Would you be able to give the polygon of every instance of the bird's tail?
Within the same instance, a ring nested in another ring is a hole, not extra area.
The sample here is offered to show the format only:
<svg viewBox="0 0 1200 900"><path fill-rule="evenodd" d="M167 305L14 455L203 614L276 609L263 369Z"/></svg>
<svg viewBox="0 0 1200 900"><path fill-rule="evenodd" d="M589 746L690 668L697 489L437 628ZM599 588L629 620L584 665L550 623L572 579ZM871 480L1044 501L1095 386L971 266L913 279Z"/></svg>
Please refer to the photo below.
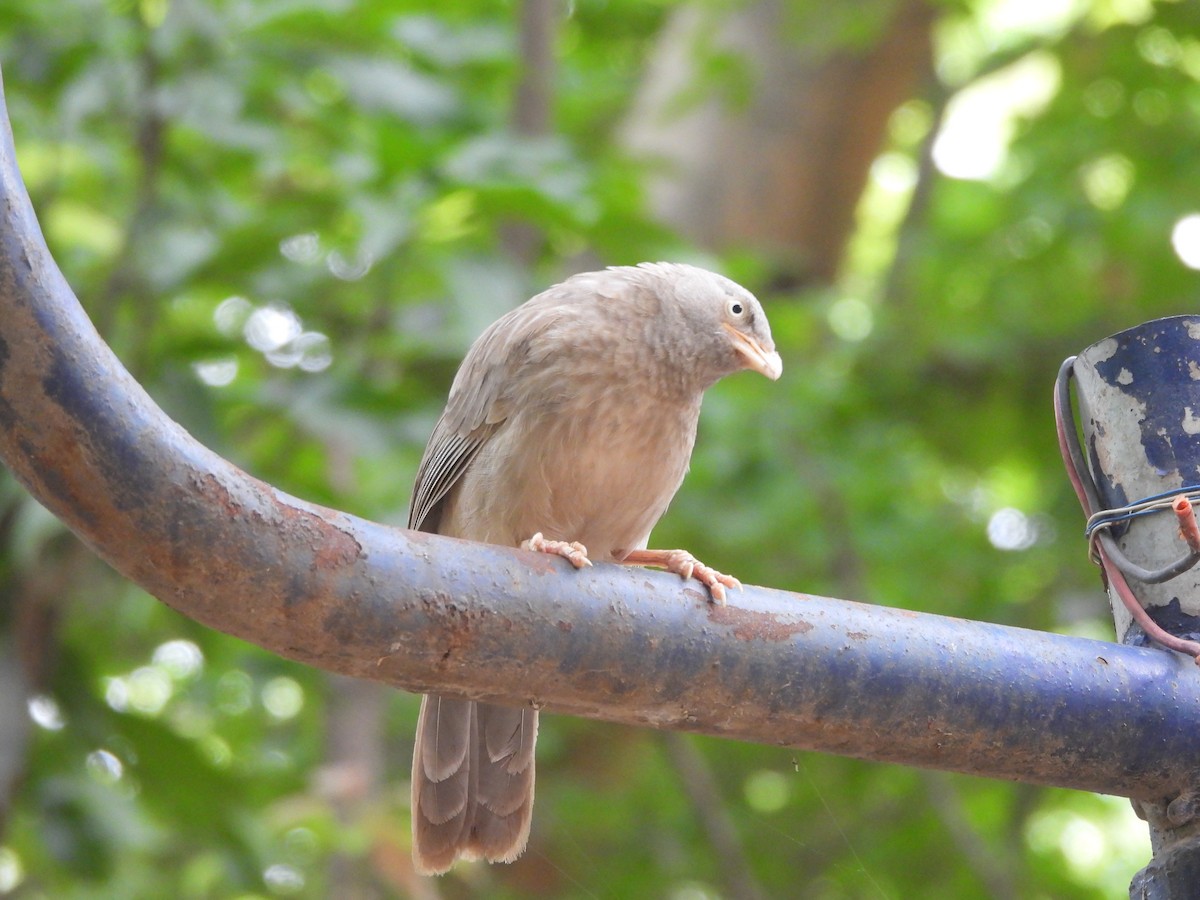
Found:
<svg viewBox="0 0 1200 900"><path fill-rule="evenodd" d="M534 753L539 715L535 709L499 706L428 694L422 701L415 742L412 781L413 856L417 872L437 875L448 870L456 858L483 858L491 862L512 862L524 851L528 839L534 795Z"/></svg>

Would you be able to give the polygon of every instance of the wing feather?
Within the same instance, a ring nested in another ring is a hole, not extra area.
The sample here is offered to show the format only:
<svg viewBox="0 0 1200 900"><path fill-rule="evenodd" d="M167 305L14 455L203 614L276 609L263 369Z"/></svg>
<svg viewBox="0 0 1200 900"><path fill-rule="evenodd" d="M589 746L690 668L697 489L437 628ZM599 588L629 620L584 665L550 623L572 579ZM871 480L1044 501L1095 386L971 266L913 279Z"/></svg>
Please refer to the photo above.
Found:
<svg viewBox="0 0 1200 900"><path fill-rule="evenodd" d="M442 501L461 477L496 426L486 425L467 435L457 434L444 429L440 420L428 445L419 468L409 512L408 527L415 530L437 531L438 517L434 514Z"/></svg>
<svg viewBox="0 0 1200 900"><path fill-rule="evenodd" d="M439 506L458 482L482 447L509 416L515 404L520 402L521 371L525 366L542 364L546 351L542 336L569 313L564 307L559 291L551 289L505 315L486 330L471 347L455 378L445 410L435 426L419 466L409 509L408 528L437 532Z"/></svg>

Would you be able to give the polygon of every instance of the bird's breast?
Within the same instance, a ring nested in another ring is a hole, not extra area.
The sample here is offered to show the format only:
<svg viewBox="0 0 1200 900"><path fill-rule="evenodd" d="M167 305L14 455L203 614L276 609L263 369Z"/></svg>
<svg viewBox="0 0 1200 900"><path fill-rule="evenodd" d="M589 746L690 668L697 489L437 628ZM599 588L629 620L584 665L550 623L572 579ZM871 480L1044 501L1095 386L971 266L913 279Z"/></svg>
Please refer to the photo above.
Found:
<svg viewBox="0 0 1200 900"><path fill-rule="evenodd" d="M578 540L586 545L593 560L611 559L614 551L641 547L677 490L687 469L695 436L700 403L665 403L635 391L555 404L553 408L527 408L510 417L481 450L459 484L448 508L447 533L493 543L516 544L540 530L549 539Z"/></svg>

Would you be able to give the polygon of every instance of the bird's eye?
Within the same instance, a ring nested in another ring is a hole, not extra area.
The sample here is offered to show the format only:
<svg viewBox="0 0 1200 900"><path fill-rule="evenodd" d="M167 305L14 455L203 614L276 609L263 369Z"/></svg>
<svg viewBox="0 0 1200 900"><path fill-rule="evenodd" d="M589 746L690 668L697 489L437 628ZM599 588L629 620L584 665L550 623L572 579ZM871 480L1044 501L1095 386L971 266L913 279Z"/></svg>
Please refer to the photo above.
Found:
<svg viewBox="0 0 1200 900"><path fill-rule="evenodd" d="M729 301L727 309L730 315L737 317L742 316L745 311L744 303L735 299Z"/></svg>

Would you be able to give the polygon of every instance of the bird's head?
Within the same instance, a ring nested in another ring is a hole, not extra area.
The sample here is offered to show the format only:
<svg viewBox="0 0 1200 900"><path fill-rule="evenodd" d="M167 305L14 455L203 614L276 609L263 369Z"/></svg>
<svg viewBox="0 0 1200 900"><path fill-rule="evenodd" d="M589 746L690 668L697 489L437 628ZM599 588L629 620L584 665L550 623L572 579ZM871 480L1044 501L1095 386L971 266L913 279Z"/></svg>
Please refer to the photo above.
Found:
<svg viewBox="0 0 1200 900"><path fill-rule="evenodd" d="M759 301L747 290L724 276L689 265L660 263L639 266L658 274L664 314L675 334L676 346L687 354L691 365L708 372L712 381L742 369L753 370L775 381L782 374L782 360L775 347L768 321Z"/></svg>

